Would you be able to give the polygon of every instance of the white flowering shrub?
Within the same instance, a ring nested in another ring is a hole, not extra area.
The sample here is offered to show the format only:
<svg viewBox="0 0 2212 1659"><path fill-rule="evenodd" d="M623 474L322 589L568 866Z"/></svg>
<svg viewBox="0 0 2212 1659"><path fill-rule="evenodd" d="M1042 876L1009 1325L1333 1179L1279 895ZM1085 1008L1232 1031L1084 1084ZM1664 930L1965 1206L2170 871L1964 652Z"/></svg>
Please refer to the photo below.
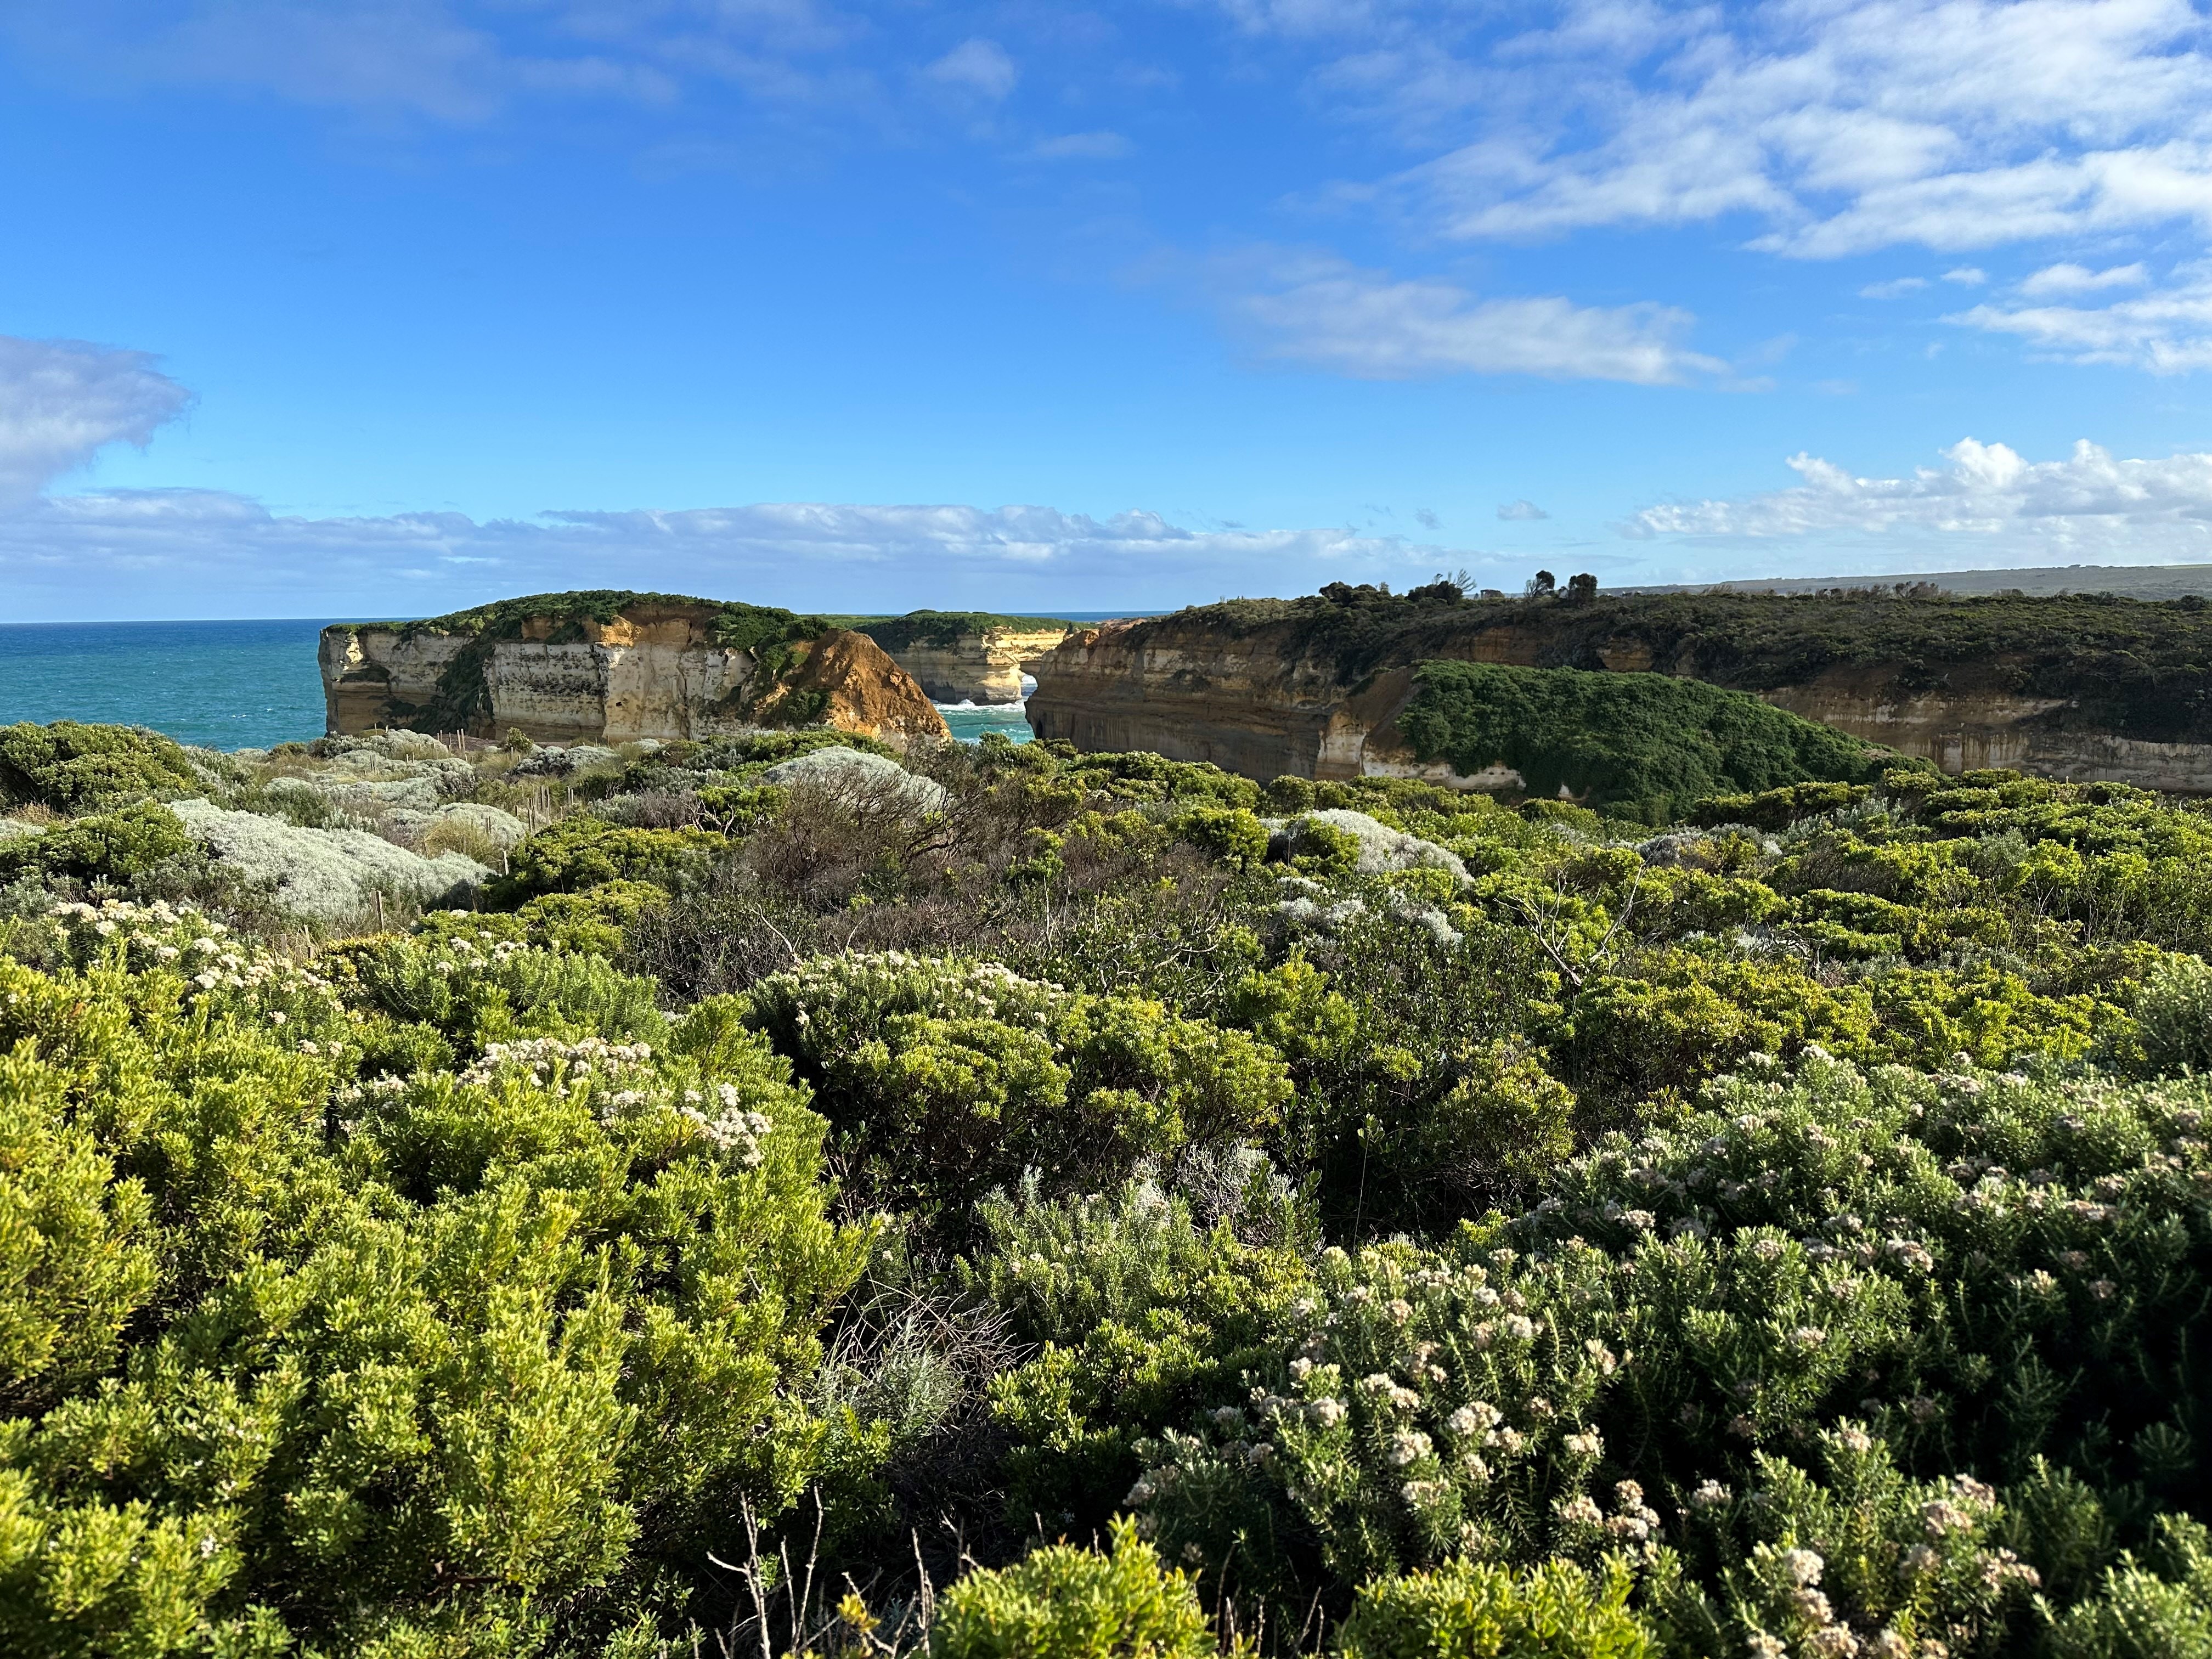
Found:
<svg viewBox="0 0 2212 1659"><path fill-rule="evenodd" d="M1760 1453L1739 1492L1713 1481L1692 1494L1686 1507L1685 1557L1701 1571L1687 1575L1679 1557L1661 1563L1650 1597L1674 1649L1733 1659L1782 1659L1782 1656L1924 1659L2014 1652L2030 1629L2030 1601L2041 1577L2006 1544L2006 1513L1996 1490L1966 1474L1912 1481L1898 1470L1887 1444L1848 1419L1813 1439L1807 1467Z"/></svg>
<svg viewBox="0 0 2212 1659"><path fill-rule="evenodd" d="M1164 1547L1219 1565L1235 1547L1247 1573L1283 1583L1308 1551L1337 1583L1434 1565L1454 1559L1523 1560L1649 1546L1657 1519L1632 1483L1607 1486L1597 1479L1609 1455L1596 1416L1620 1376L1621 1358L1607 1340L1618 1285L1612 1264L1596 1250L1574 1249L1540 1263L1470 1239L1459 1249L1434 1253L1401 1245L1322 1253L1291 1350L1255 1372L1243 1402L1221 1405L1194 1431L1165 1434L1127 1501Z"/></svg>
<svg viewBox="0 0 2212 1659"><path fill-rule="evenodd" d="M2205 1300L2212 1282L2212 1094L2200 1080L2132 1084L2095 1076L1858 1069L1815 1054L1793 1075L1774 1067L1717 1081L1694 1116L1680 1127L1607 1141L1565 1168L1515 1234L1533 1245L1582 1237L1626 1258L1637 1286L1621 1340L1641 1356L1638 1435L1668 1450L1670 1479L1757 1446L1788 1452L1819 1422L1845 1413L1863 1418L1917 1468L1970 1468L2014 1479L2039 1455L2158 1492L2200 1491L2209 1474L2191 1402L2212 1349Z"/></svg>

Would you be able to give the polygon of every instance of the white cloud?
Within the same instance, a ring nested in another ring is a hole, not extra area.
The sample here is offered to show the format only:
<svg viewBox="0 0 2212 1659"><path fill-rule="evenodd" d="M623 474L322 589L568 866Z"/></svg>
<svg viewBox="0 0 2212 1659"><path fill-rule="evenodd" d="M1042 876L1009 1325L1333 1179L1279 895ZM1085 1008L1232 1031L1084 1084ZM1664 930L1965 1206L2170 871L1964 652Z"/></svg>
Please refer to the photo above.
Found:
<svg viewBox="0 0 2212 1659"><path fill-rule="evenodd" d="M1753 246L1796 258L1836 258L1907 243L1959 250L2172 223L2212 226L2212 75L2206 15L2186 0L1773 0L1741 7L1663 10L1636 0L1557 0L1542 25L1503 40L1480 33L1472 14L1434 5L1417 22L1377 7L1358 47L1326 69L1325 81L1412 136L1448 119L1460 129L1449 151L1398 176L1395 191L1430 227L1462 238L1532 238L1593 227L1666 226L1743 216L1754 225Z"/></svg>
<svg viewBox="0 0 2212 1659"><path fill-rule="evenodd" d="M2061 263L2040 269L2019 283L2019 292L2028 296L2089 292L2116 287L2140 286L2148 280L2146 266L2140 262L2095 272L2078 264Z"/></svg>
<svg viewBox="0 0 2212 1659"><path fill-rule="evenodd" d="M316 614L346 609L419 615L506 593L618 585L754 599L805 609L904 608L952 598L1082 608L1211 599L1219 592L1300 591L1343 574L1359 580L1421 576L1444 564L1487 564L1477 552L1343 528L1192 529L1144 510L1101 519L1037 506L763 504L724 508L546 513L532 520L478 520L450 512L319 518L274 514L251 499L214 490L115 490L47 497L0 517L0 580L23 614L84 615L89 594L111 614L206 615L211 597L230 614Z"/></svg>
<svg viewBox="0 0 2212 1659"><path fill-rule="evenodd" d="M1866 536L1922 552L1945 543L1941 556L1966 561L2161 562L2212 556L2212 453L2182 453L2159 459L2123 459L2084 440L2063 460L2029 461L2005 445L1966 439L1942 453L1947 465L1919 468L1909 477L1863 477L1802 453L1788 462L1803 481L1795 487L1739 499L1659 505L1641 509L1620 527L1629 537L1765 539Z"/></svg>
<svg viewBox="0 0 2212 1659"><path fill-rule="evenodd" d="M2120 364L2166 375L2212 368L2212 261L2178 271L2172 283L2157 291L2100 306L2047 304L1981 305L1945 319L1959 325L2018 337L2042 352L2080 362ZM2022 294L2079 292L2139 282L2143 268L2130 265L2100 274L2061 265L2037 275L2079 272L2087 281L2071 281L2067 274L2038 289L2033 278L2021 285Z"/></svg>
<svg viewBox="0 0 2212 1659"><path fill-rule="evenodd" d="M1921 277L1905 277L1867 285L1858 291L1861 297L1880 300L1898 298L1928 287L1928 280Z"/></svg>
<svg viewBox="0 0 2212 1659"><path fill-rule="evenodd" d="M1554 379L1599 379L1653 386L1677 384L1725 371L1725 365L1680 344L1695 320L1687 312L1650 302L1613 307L1583 307L1559 296L1483 299L1451 283L1433 279L1396 280L1330 258L1280 259L1266 275L1267 285L1233 301L1232 314L1257 335L1262 354L1364 379L1407 379L1461 373L1529 374Z"/></svg>
<svg viewBox="0 0 2212 1659"><path fill-rule="evenodd" d="M965 41L928 65L925 72L931 80L994 102L1011 94L1018 79L1018 69L1003 48L990 40L976 38Z"/></svg>
<svg viewBox="0 0 2212 1659"><path fill-rule="evenodd" d="M1035 146L1033 153L1042 160L1116 160L1133 154L1134 147L1124 135L1110 131L1066 134L1042 141Z"/></svg>
<svg viewBox="0 0 2212 1659"><path fill-rule="evenodd" d="M1986 272L1978 267L1965 266L1953 269L1942 273L1943 281L1967 287L1983 286L1988 280Z"/></svg>
<svg viewBox="0 0 2212 1659"><path fill-rule="evenodd" d="M1496 509L1496 517L1502 521L1531 521L1547 520L1551 516L1548 512L1523 498L1499 506Z"/></svg>
<svg viewBox="0 0 2212 1659"><path fill-rule="evenodd" d="M30 340L0 335L0 510L31 500L52 480L88 462L100 448L119 441L144 445L155 430L180 413L191 399L185 388L155 369L150 354L69 340Z"/></svg>

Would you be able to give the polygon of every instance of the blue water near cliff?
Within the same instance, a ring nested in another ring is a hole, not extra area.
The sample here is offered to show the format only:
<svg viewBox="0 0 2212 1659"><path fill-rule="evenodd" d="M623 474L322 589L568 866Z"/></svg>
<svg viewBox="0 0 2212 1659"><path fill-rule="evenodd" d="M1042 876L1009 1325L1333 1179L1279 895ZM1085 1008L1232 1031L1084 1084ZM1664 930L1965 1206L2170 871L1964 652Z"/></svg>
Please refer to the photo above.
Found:
<svg viewBox="0 0 2212 1659"><path fill-rule="evenodd" d="M0 724L61 720L143 725L186 743L227 750L313 738L324 731L325 713L316 654L321 620L222 621L0 624ZM986 731L1000 731L1018 743L1030 738L1020 704L990 707L945 707L943 713L956 738L973 743Z"/></svg>
<svg viewBox="0 0 2212 1659"><path fill-rule="evenodd" d="M252 620L0 625L0 724L64 720L143 725L186 743L228 750L317 737L324 732L325 714L317 659L320 620Z"/></svg>

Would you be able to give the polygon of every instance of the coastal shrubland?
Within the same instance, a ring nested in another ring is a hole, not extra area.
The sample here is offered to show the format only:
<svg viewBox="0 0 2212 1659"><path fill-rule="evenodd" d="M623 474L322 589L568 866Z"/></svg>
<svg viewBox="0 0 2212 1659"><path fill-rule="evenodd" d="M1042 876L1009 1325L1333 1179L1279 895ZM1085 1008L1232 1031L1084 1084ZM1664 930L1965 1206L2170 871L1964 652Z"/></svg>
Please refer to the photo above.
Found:
<svg viewBox="0 0 2212 1659"><path fill-rule="evenodd" d="M1578 801L1460 795L1410 780L1254 781L1199 764L998 741L895 751L823 732L582 752L332 739L14 803L0 872L0 1642L25 1654L691 1655L1479 1655L2100 1659L2212 1654L2204 1370L2212 1362L2212 816L2143 791L1772 750L1757 731L1671 774L1639 771L1687 705L1575 714L1613 744ZM307 877L186 833L213 813L258 818L271 836L362 837L431 866L431 815L357 788L412 783L526 830L450 890L384 884L309 906Z"/></svg>

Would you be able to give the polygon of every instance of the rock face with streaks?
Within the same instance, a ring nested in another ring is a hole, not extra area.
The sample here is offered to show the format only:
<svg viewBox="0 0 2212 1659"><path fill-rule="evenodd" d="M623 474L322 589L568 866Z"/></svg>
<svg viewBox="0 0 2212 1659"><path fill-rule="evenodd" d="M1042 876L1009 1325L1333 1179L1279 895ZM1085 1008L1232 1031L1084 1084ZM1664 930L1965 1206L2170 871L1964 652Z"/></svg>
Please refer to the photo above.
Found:
<svg viewBox="0 0 2212 1659"><path fill-rule="evenodd" d="M325 630L319 652L329 732L337 735L391 727L498 738L517 730L540 742L605 744L708 737L766 726L819 724L895 741L946 737L944 721L919 685L867 637L782 611L660 595L614 592L538 596L414 623L337 624Z"/></svg>
<svg viewBox="0 0 2212 1659"><path fill-rule="evenodd" d="M1754 694L1783 708L1957 771L1996 766L2077 781L2113 781L2183 793L2212 793L2212 608L2191 600L1721 594L1626 596L1580 603L1392 596L1340 586L1299 601L1240 601L1073 632L1039 664L1028 714L1036 733L1092 750L1150 750L1257 777L1418 776L1459 788L1516 789L1521 779L1500 766L1468 777L1416 755L1396 726L1420 661L1453 660L1683 675Z"/></svg>
<svg viewBox="0 0 2212 1659"><path fill-rule="evenodd" d="M981 614L920 611L902 617L864 623L859 628L881 645L936 702L950 704L1009 704L1023 701L1024 676L1035 674L1036 664L1067 636L1073 625L1060 622Z"/></svg>

